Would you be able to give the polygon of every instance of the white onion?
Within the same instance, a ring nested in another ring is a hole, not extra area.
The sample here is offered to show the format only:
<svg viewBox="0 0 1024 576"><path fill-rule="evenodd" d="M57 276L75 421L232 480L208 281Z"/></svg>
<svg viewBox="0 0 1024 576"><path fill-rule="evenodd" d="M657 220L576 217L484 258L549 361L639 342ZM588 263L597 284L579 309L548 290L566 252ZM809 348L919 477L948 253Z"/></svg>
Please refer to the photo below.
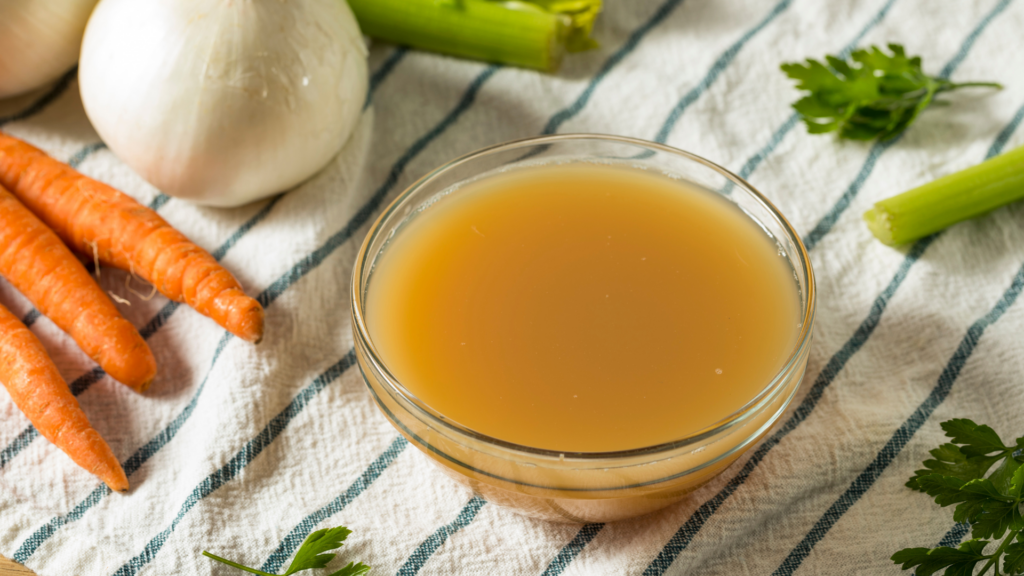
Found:
<svg viewBox="0 0 1024 576"><path fill-rule="evenodd" d="M0 0L0 98L11 96L39 87L55 79L70 69L78 59L79 50L88 17L98 0Z"/></svg>
<svg viewBox="0 0 1024 576"><path fill-rule="evenodd" d="M112 151L143 178L167 194L210 205L227 206L238 205L291 188L321 169L342 147L358 120L367 90L366 48L351 10L343 0L101 0L89 22L82 47L79 78L83 102L90 121Z"/></svg>

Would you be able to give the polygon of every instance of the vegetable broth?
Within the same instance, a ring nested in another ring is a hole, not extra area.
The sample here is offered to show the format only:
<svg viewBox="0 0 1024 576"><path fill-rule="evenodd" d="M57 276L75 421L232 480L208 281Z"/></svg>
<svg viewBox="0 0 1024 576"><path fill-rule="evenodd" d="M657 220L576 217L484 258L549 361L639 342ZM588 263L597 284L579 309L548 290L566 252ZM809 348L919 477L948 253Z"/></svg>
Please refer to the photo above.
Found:
<svg viewBox="0 0 1024 576"><path fill-rule="evenodd" d="M485 435L526 446L566 452L602 452L639 448L676 440L714 425L743 407L768 385L792 352L799 332L800 306L794 273L766 233L731 202L713 193L659 174L622 166L576 163L516 169L462 185L458 195L443 196L406 223L378 258L366 294L366 326L387 369L415 396L448 419Z"/></svg>

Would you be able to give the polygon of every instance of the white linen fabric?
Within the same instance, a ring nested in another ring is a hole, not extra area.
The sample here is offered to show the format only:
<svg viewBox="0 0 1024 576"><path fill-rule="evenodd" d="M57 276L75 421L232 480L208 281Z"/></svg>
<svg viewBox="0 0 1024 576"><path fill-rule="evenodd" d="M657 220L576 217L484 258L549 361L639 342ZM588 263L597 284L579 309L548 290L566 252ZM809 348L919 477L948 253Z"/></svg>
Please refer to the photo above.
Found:
<svg viewBox="0 0 1024 576"><path fill-rule="evenodd" d="M0 554L19 560L41 575L240 574L199 555L204 550L279 573L306 534L321 527L344 525L355 531L333 566L357 559L373 566L372 574L717 575L900 574L887 557L902 547L954 544L965 536L950 512L902 485L943 437L939 422L958 416L989 424L1005 438L1024 434L1024 302L1016 302L1024 282L1024 205L1009 206L902 250L885 247L869 235L860 215L875 202L1024 143L1024 0L610 0L595 30L601 49L568 57L555 75L465 61L378 44L371 49L372 102L344 151L318 175L283 196L232 210L205 208L162 196L103 147L83 112L73 72L56 88L0 103L2 129L157 208L162 216L220 259L267 308L266 339L258 347L239 341L196 312L157 297L147 302L125 289L126 274L102 270L102 287L132 302L119 308L146 334L161 371L150 392L140 396L106 377L47 318L35 318L27 301L0 281L0 302L32 323L89 415L130 473L131 493L113 495L32 430L5 392L0 390ZM677 505L636 520L580 527L532 520L480 500L442 475L379 415L353 363L348 291L353 258L371 221L405 186L445 161L490 144L546 133L597 132L656 139L711 159L749 179L785 213L810 246L818 284L818 318L806 377L793 403L773 432L717 478ZM902 138L882 145L809 135L788 106L799 94L778 67L782 63L889 41L923 57L926 70L960 80L995 80L1006 84L1002 92L962 91L948 96L951 106L926 112Z"/></svg>

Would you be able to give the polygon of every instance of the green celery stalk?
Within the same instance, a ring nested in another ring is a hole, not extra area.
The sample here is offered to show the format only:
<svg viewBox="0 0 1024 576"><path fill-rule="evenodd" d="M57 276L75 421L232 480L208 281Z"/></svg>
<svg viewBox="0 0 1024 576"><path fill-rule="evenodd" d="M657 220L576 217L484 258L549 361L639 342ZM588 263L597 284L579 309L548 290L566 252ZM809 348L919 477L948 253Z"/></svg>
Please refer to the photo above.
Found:
<svg viewBox="0 0 1024 576"><path fill-rule="evenodd" d="M886 245L899 245L919 239L961 221L985 214L1001 206L1024 198L1024 146L990 159L976 166L951 174L899 195L878 202L863 215L872 233Z"/></svg>
<svg viewBox="0 0 1024 576"><path fill-rule="evenodd" d="M565 51L579 51L597 46L590 36L595 17L601 8L601 0L519 0L505 1L483 0L347 0L365 34L399 44L468 58L551 71L557 68Z"/></svg>

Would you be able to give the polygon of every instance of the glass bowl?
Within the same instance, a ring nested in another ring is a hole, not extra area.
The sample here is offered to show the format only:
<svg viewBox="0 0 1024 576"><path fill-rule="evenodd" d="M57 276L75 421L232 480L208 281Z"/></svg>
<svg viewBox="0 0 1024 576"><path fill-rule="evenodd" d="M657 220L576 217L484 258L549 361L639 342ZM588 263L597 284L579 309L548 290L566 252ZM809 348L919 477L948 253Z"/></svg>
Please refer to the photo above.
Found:
<svg viewBox="0 0 1024 576"><path fill-rule="evenodd" d="M487 500L533 517L560 522L607 522L642 515L675 503L720 473L768 432L795 395L805 370L815 310L815 284L807 253L797 233L776 208L747 182L705 159L667 146L625 137L581 134L547 136L501 144L461 157L432 171L404 191L373 224L357 256L353 275L351 307L356 354L364 380L378 407L399 432L450 476ZM395 378L379 355L365 323L365 299L376 259L384 252L390 239L426 207L449 194L459 194L459 184L522 167L569 162L583 162L619 165L661 173L726 197L760 225L792 269L801 312L798 336L785 364L745 406L710 427L663 444L615 452L558 452L514 444L479 433L454 422L421 401Z"/></svg>

